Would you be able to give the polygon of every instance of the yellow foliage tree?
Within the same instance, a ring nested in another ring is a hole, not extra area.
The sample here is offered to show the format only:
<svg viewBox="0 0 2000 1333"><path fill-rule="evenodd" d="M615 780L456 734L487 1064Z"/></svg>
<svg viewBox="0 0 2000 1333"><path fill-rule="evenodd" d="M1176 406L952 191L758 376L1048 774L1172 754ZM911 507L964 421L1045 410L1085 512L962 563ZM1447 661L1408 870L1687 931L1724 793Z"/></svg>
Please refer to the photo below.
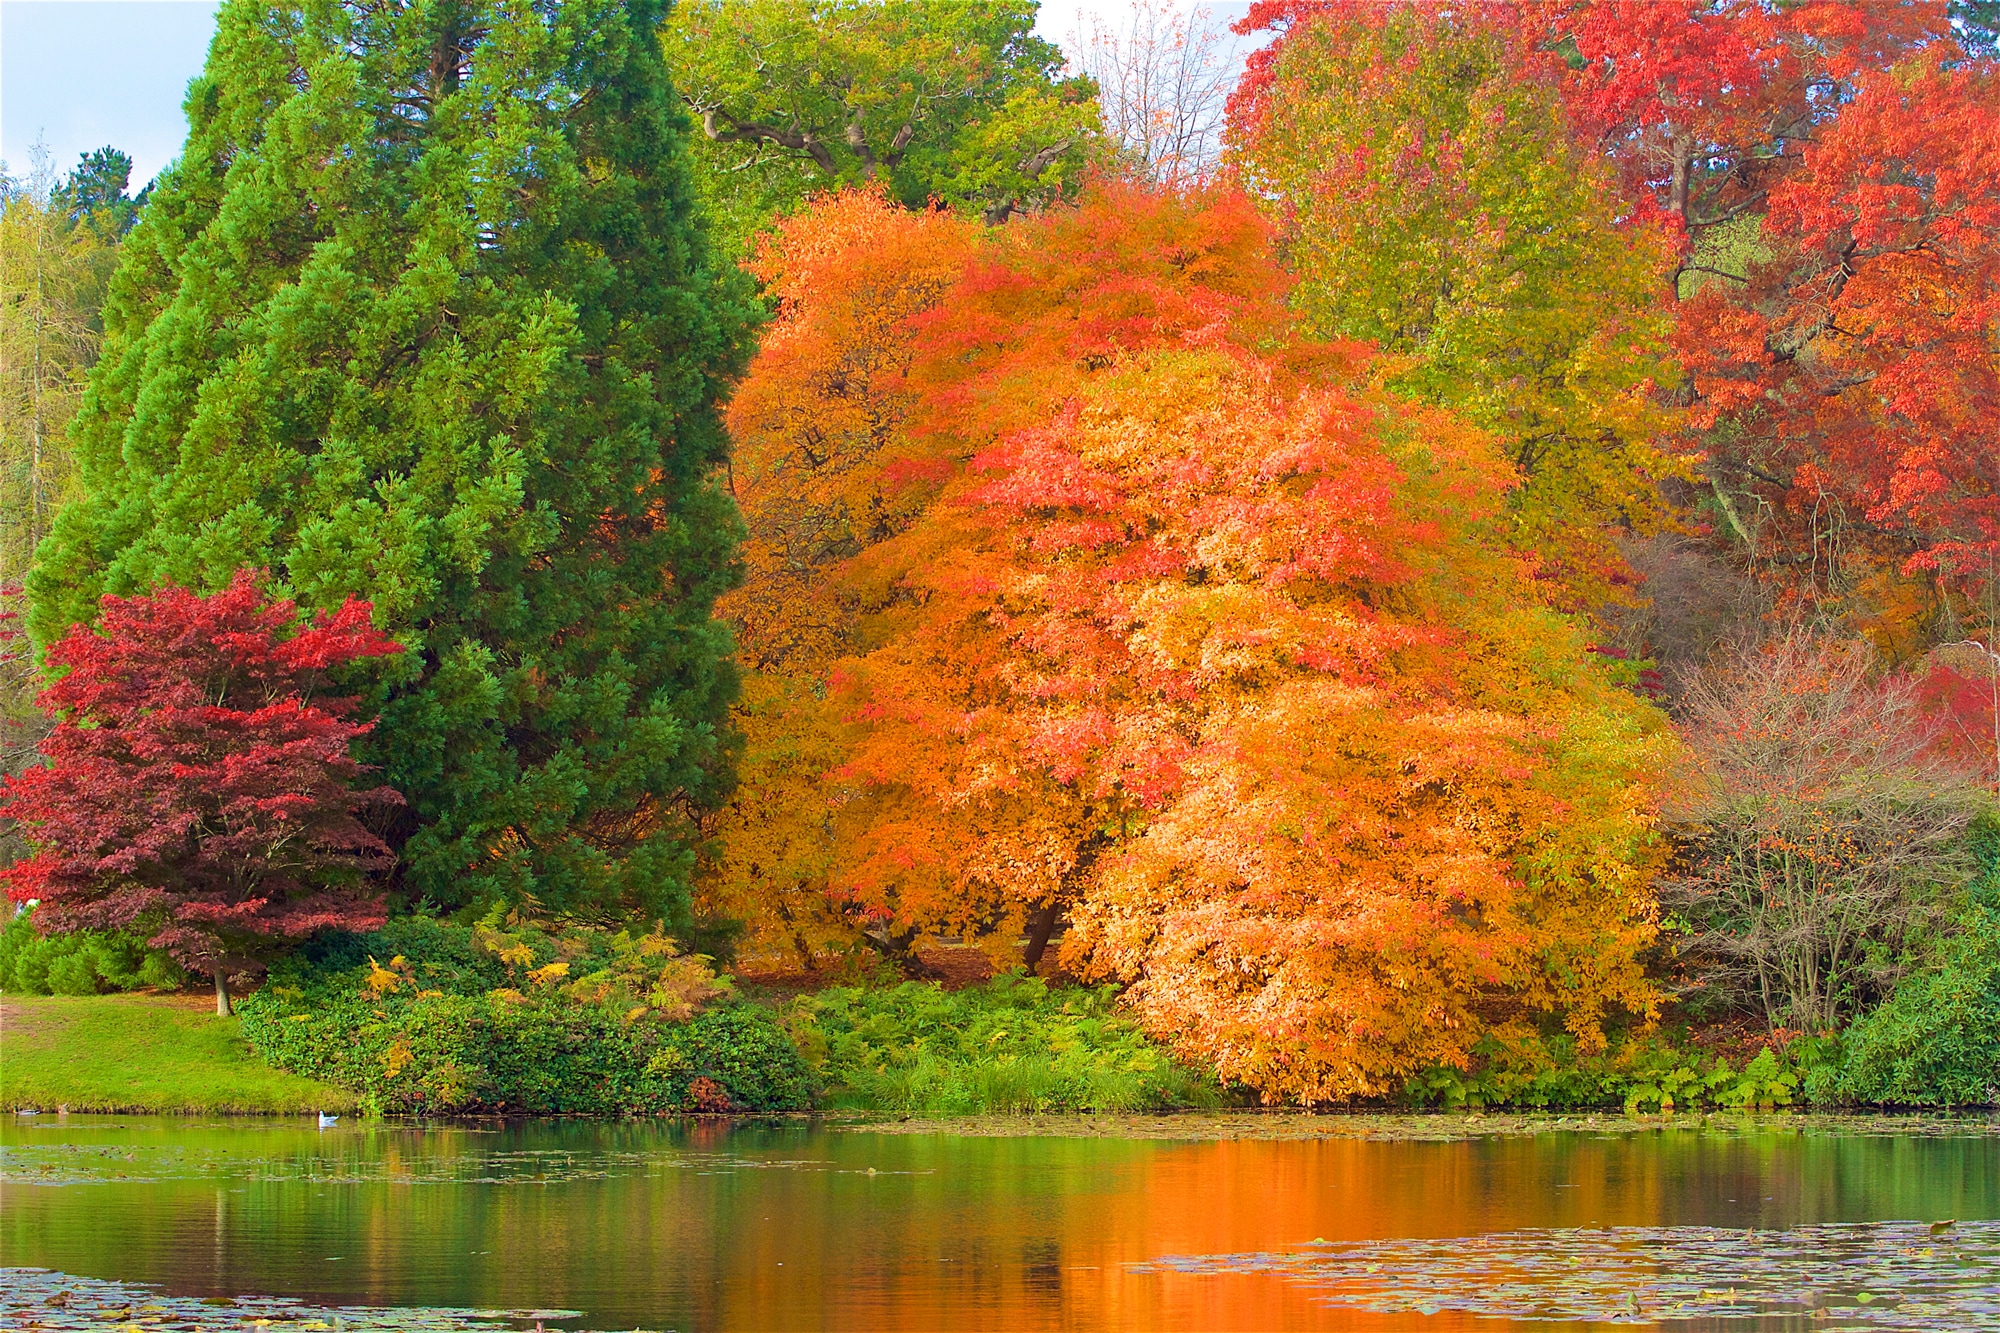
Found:
<svg viewBox="0 0 2000 1333"><path fill-rule="evenodd" d="M1543 62L1523 60L1504 13L1388 0L1380 5L1298 6L1285 33L1259 60L1232 104L1233 159L1279 229L1280 250L1299 281L1294 298L1309 327L1322 335L1367 339L1387 354L1387 381L1399 391L1455 410L1492 432L1523 478L1509 498L1515 548L1537 562L1538 584L1552 602L1571 608L1601 605L1628 576L1611 534L1657 532L1670 521L1659 482L1690 473L1691 460L1662 447L1675 426L1660 393L1679 379L1666 342L1672 321L1668 284L1677 249L1664 230L1629 218L1605 166L1574 145Z"/></svg>

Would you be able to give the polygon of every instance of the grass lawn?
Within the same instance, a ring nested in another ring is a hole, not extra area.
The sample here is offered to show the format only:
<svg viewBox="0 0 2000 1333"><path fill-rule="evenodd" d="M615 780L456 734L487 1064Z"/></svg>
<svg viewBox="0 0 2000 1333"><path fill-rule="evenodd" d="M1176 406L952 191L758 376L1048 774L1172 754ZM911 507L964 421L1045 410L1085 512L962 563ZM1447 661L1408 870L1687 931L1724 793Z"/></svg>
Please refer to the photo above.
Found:
<svg viewBox="0 0 2000 1333"><path fill-rule="evenodd" d="M202 997L113 995L85 997L0 997L0 1110L68 1108L73 1111L171 1113L286 1112L353 1109L353 1094L265 1066L239 1035L237 1019L214 1016L212 1000Z"/></svg>

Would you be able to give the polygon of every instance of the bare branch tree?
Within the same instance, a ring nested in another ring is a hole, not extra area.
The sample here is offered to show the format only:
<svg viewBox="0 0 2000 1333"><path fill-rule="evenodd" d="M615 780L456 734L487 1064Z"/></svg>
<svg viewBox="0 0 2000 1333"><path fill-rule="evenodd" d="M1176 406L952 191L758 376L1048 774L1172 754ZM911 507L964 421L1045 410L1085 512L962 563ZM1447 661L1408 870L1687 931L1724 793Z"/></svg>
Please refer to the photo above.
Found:
<svg viewBox="0 0 2000 1333"><path fill-rule="evenodd" d="M1922 709L1915 684L1901 677L1878 678L1868 648L1797 629L1783 638L1687 676L1685 703L1690 758L1667 813L1682 847L1679 873L1662 885L1662 904L1687 924L1682 954L1698 980L1742 1008L1761 1011L1772 1028L1832 1029L1893 985L1905 941L1936 917L1976 870L1966 830L1994 802L1976 778L1938 748L1938 723Z"/></svg>
<svg viewBox="0 0 2000 1333"><path fill-rule="evenodd" d="M1228 31L1225 20L1208 8L1187 9L1169 0L1134 0L1129 22L1121 33L1092 15L1087 32L1078 30L1070 41L1082 71L1097 83L1106 136L1120 145L1131 164L1152 181L1171 189L1195 188L1212 176L1219 161L1226 99L1241 67L1236 40Z"/></svg>

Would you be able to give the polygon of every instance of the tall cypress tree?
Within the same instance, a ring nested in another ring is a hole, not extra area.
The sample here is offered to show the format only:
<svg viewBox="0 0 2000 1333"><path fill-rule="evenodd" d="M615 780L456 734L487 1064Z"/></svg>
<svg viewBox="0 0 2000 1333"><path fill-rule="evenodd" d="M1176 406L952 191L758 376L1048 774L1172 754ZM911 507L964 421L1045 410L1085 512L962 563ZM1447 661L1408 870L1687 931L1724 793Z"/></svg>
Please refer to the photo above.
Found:
<svg viewBox="0 0 2000 1333"><path fill-rule="evenodd" d="M735 362L749 310L708 257L685 162L684 123L660 61L658 0L225 0L205 70L188 93L189 143L127 240L106 313L106 343L73 432L84 495L60 516L30 579L32 634L44 645L93 615L101 592L136 593L165 580L216 590L241 566L269 569L279 591L315 608L359 595L409 650L390 668L371 757L411 802L398 844L408 893L448 904L531 898L553 909L677 912L693 860L691 814L725 784L729 640L709 610L732 577L738 518L715 478L726 444L712 406Z"/></svg>

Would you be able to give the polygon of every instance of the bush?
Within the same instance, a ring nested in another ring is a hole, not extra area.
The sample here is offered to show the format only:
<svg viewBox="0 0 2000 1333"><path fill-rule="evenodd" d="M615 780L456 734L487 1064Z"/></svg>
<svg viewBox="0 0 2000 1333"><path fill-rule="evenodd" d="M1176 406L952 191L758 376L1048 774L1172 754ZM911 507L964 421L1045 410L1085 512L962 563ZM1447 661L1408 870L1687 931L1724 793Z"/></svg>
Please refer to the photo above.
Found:
<svg viewBox="0 0 2000 1333"><path fill-rule="evenodd" d="M1688 763L1667 810L1680 844L1679 873L1661 882L1661 902L1682 932L1677 955L1715 1000L1778 1026L1818 1032L1847 1024L1893 992L1918 945L1936 932L1978 871L1976 829L1994 817L1995 802L1982 777L1944 754L1939 725L1908 678L1878 675L1871 649L1799 630L1690 677L1686 683Z"/></svg>
<svg viewBox="0 0 2000 1333"><path fill-rule="evenodd" d="M1989 1105L2000 1099L2000 821L1988 815L1972 824L1967 849L1980 870L1942 931L1918 950L1919 964L1908 971L1887 1000L1852 1024L1844 1035L1844 1062L1808 1086L1816 1101L1917 1106Z"/></svg>
<svg viewBox="0 0 2000 1333"><path fill-rule="evenodd" d="M1489 1037L1476 1048L1472 1069L1436 1068L1409 1081L1405 1099L1413 1105L1461 1110L1503 1106L1541 1110L1623 1109L1629 1113L1789 1107L1801 1100L1807 1080L1830 1063L1827 1043L1808 1039L1794 1042L1780 1050L1767 1047L1738 1068L1725 1057L1655 1035L1616 1038L1603 1052L1581 1056L1569 1036L1518 1039L1508 1045Z"/></svg>
<svg viewBox="0 0 2000 1333"><path fill-rule="evenodd" d="M805 1109L812 1102L812 1076L774 1017L736 1000L702 960L675 952L663 936L488 921L472 928L413 917L392 922L376 935L328 939L274 970L269 985L241 1005L244 1034L269 1064L353 1090L374 1112L438 1114L501 1111L541 1114L639 1114L678 1111L764 1111Z"/></svg>
<svg viewBox="0 0 2000 1333"><path fill-rule="evenodd" d="M1217 1085L1179 1067L1130 1020L1114 1012L1111 989L1050 989L1041 979L1003 976L981 987L949 992L934 984L909 983L887 990L836 988L795 1000L787 1025L826 1086L828 1103L839 1108L945 1115L991 1112L1124 1112L1220 1103Z"/></svg>
<svg viewBox="0 0 2000 1333"><path fill-rule="evenodd" d="M0 933L0 991L22 994L87 995L147 988L178 989L188 980L185 971L166 954L148 948L142 938L123 933L93 931L43 936L33 927L32 909L14 915Z"/></svg>
<svg viewBox="0 0 2000 1333"><path fill-rule="evenodd" d="M1826 1100L1918 1106L1989 1105L2000 1099L2000 910L1975 901L1954 921L1947 940L1929 967L1905 977L1888 1000L1850 1026L1844 1038L1845 1059L1838 1076L1817 1092Z"/></svg>

